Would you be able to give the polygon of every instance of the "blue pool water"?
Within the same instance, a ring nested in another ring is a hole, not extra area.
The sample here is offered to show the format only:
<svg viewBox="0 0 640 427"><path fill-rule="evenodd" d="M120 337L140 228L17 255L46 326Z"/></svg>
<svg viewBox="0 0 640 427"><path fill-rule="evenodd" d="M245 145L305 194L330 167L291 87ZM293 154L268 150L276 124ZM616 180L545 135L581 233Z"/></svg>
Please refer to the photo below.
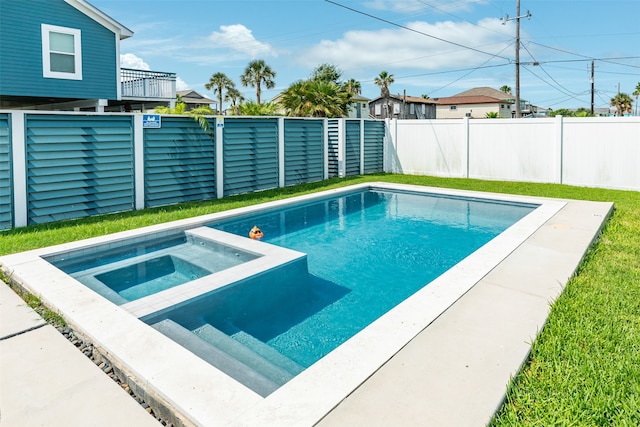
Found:
<svg viewBox="0 0 640 427"><path fill-rule="evenodd" d="M365 191L273 212L267 212L209 225L222 230L244 236L257 224L265 234L263 241L306 253L309 273L309 292L301 292L273 309L269 315L247 312L235 319L220 319L213 313L193 313L194 330L209 325L250 346L255 339L265 343L302 367L308 367L382 315L420 289L533 210L536 206L398 192ZM265 287L279 285L264 282Z"/></svg>

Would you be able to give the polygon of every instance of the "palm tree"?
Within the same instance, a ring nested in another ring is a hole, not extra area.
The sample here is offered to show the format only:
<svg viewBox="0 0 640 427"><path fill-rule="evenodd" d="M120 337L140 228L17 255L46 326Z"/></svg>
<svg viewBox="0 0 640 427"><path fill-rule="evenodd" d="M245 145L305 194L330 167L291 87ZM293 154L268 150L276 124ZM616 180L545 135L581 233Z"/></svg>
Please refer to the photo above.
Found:
<svg viewBox="0 0 640 427"><path fill-rule="evenodd" d="M261 105L251 100L238 105L239 115L246 116L272 116L276 114L277 106L276 104L269 102L262 104Z"/></svg>
<svg viewBox="0 0 640 427"><path fill-rule="evenodd" d="M636 98L636 111L635 115L638 116L638 99L640 95L640 82L638 82L634 91L633 94Z"/></svg>
<svg viewBox="0 0 640 427"><path fill-rule="evenodd" d="M210 124L206 116L209 116L213 114L212 110L209 106L199 107L186 112L186 105L180 97L176 103L175 107L171 108L166 106L158 106L153 110L158 114L165 114L182 115L186 114L192 117L199 125L206 134L213 137L213 133L211 129Z"/></svg>
<svg viewBox="0 0 640 427"><path fill-rule="evenodd" d="M610 105L616 108L616 115L622 117L626 113L630 113L633 111L632 106L633 101L629 95L624 93L619 93L611 99Z"/></svg>
<svg viewBox="0 0 640 427"><path fill-rule="evenodd" d="M389 86L394 82L394 78L393 74L390 74L386 71L382 71L379 76L374 79L374 84L381 88L381 97L385 97L385 115L387 119L389 116L389 101L388 101L390 93L389 90Z"/></svg>
<svg viewBox="0 0 640 427"><path fill-rule="evenodd" d="M361 83L358 81L352 78L347 81L344 85L347 92L350 93L355 96L361 94Z"/></svg>
<svg viewBox="0 0 640 427"><path fill-rule="evenodd" d="M345 86L332 81L318 80L297 81L282 93L281 104L287 111L288 116L305 117L329 117L329 118L346 116L348 112L348 106L353 95L347 91Z"/></svg>
<svg viewBox="0 0 640 427"><path fill-rule="evenodd" d="M244 97L240 91L235 87L228 88L225 96L224 100L228 102L232 102L230 106L234 115L239 115L238 105L244 101Z"/></svg>
<svg viewBox="0 0 640 427"><path fill-rule="evenodd" d="M507 94L511 94L512 89L511 88L511 87L507 85L503 85L499 90L504 93Z"/></svg>
<svg viewBox="0 0 640 427"><path fill-rule="evenodd" d="M261 103L261 84L264 84L267 89L272 89L275 85L274 79L277 73L270 68L265 62L264 60L252 60L247 66L241 76L241 84L246 87L248 86L256 88L256 101L258 105Z"/></svg>
<svg viewBox="0 0 640 427"><path fill-rule="evenodd" d="M221 72L217 72L211 76L210 81L204 85L207 90L212 90L214 94L218 96L218 113L222 112L223 91L236 86L231 79Z"/></svg>

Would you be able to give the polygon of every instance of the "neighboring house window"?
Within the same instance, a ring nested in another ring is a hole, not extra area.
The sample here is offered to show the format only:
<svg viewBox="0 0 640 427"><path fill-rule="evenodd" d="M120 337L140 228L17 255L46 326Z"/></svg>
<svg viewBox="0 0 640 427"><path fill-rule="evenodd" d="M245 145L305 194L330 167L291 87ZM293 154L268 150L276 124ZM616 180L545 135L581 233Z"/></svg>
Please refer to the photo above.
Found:
<svg viewBox="0 0 640 427"><path fill-rule="evenodd" d="M379 104L375 104L374 109L374 114L377 116L381 115L381 105Z"/></svg>
<svg viewBox="0 0 640 427"><path fill-rule="evenodd" d="M44 24L42 24L42 41L43 77L48 78L52 78L78 80L82 80L82 63L81 40L81 30Z"/></svg>
<svg viewBox="0 0 640 427"><path fill-rule="evenodd" d="M410 104L410 113L408 113L412 115L415 114L415 104Z"/></svg>
<svg viewBox="0 0 640 427"><path fill-rule="evenodd" d="M400 104L394 103L393 104L393 114L400 114Z"/></svg>
<svg viewBox="0 0 640 427"><path fill-rule="evenodd" d="M451 107L450 105L450 110L456 110L457 108L457 106L453 105Z"/></svg>

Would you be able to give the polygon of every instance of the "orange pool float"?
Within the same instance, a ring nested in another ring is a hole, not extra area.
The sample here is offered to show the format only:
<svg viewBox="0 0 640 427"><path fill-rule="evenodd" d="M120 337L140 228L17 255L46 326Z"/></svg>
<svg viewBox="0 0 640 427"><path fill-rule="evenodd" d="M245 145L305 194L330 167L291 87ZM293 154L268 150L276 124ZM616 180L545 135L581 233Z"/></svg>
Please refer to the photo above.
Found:
<svg viewBox="0 0 640 427"><path fill-rule="evenodd" d="M264 235L262 231L256 226L254 226L250 231L249 233L249 237L252 239L256 240L260 240L263 236Z"/></svg>

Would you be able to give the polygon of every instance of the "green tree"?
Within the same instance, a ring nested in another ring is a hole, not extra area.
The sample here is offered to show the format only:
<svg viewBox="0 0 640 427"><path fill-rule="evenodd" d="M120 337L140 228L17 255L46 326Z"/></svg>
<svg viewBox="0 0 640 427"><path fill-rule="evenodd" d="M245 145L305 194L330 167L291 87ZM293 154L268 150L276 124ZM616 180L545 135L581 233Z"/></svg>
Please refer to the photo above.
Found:
<svg viewBox="0 0 640 427"><path fill-rule="evenodd" d="M238 105L244 101L244 97L240 91L235 87L228 88L225 96L225 101L231 103L230 107L233 115L239 115L239 110Z"/></svg>
<svg viewBox="0 0 640 427"><path fill-rule="evenodd" d="M342 75L342 71L338 69L335 65L325 63L318 66L311 75L310 80L317 80L321 81L339 83L340 79Z"/></svg>
<svg viewBox="0 0 640 427"><path fill-rule="evenodd" d="M212 91L218 98L218 113L222 113L222 108L223 92L231 88L235 88L235 85L231 79L222 72L217 72L211 76L209 82L205 84L205 88Z"/></svg>
<svg viewBox="0 0 640 427"><path fill-rule="evenodd" d="M638 82L634 91L633 94L636 98L636 117L638 114L638 99L640 95L640 82Z"/></svg>
<svg viewBox="0 0 640 427"><path fill-rule="evenodd" d="M348 93L352 94L353 96L361 94L361 83L358 81L354 79L349 79L344 83L345 89Z"/></svg>
<svg viewBox="0 0 640 427"><path fill-rule="evenodd" d="M325 63L318 66L311 74L309 80L300 80L294 83L281 94L280 105L285 109L288 116L309 117L343 117L348 115L349 106L355 93L360 91L360 83L355 80L351 79L344 83L340 81L342 73L335 65Z"/></svg>
<svg viewBox="0 0 640 427"><path fill-rule="evenodd" d="M546 114L550 117L556 117L554 116L560 115L566 117L570 117L574 116L574 115L573 111L566 109L561 109L555 110L551 110Z"/></svg>
<svg viewBox="0 0 640 427"><path fill-rule="evenodd" d="M276 115L277 105L273 103L269 102L262 104L250 100L242 103L238 105L239 115L246 116L271 116Z"/></svg>
<svg viewBox="0 0 640 427"><path fill-rule="evenodd" d="M575 111L573 115L576 117L592 117L594 116L589 109L583 108L585 107L580 107Z"/></svg>
<svg viewBox="0 0 640 427"><path fill-rule="evenodd" d="M381 95L385 100L385 117L388 118L389 116L389 108L390 110L389 101L389 95L390 97L389 87L394 81L394 76L386 71L382 71L374 80L374 84L381 88Z"/></svg>
<svg viewBox="0 0 640 427"><path fill-rule="evenodd" d="M485 116L487 118L499 118L499 113L497 112L487 112Z"/></svg>
<svg viewBox="0 0 640 427"><path fill-rule="evenodd" d="M155 112L159 114L184 115L185 114L190 116L197 122L204 132L213 137L213 135L207 116L214 115L212 110L209 106L196 108L187 112L186 111L186 104L177 96L179 100L173 108L164 106L159 106L154 109Z"/></svg>
<svg viewBox="0 0 640 427"><path fill-rule="evenodd" d="M256 87L256 102L259 106L261 103L261 85L263 84L268 89L274 88L275 84L274 79L277 73L271 69L271 67L266 64L264 60L252 60L247 66L241 76L241 84L246 87Z"/></svg>
<svg viewBox="0 0 640 427"><path fill-rule="evenodd" d="M281 104L285 109L288 116L305 117L342 117L348 115L348 107L353 95L347 91L345 86L332 81L318 80L297 81L282 93Z"/></svg>
<svg viewBox="0 0 640 427"><path fill-rule="evenodd" d="M616 116L622 116L626 113L632 113L632 105L633 101L629 95L625 93L619 93L611 99L610 105L616 108Z"/></svg>
<svg viewBox="0 0 640 427"><path fill-rule="evenodd" d="M510 86L506 85L503 85L499 90L504 93L507 94L511 94L512 90Z"/></svg>

